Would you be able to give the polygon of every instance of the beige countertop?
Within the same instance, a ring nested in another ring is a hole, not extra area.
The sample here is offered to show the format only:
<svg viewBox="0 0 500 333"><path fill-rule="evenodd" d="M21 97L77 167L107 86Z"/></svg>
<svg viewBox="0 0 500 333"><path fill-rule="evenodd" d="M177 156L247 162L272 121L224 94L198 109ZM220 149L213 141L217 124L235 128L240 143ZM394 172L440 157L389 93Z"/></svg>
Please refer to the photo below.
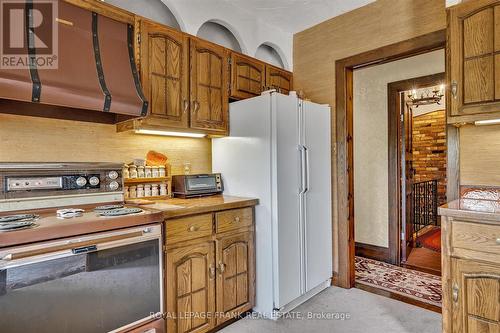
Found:
<svg viewBox="0 0 500 333"><path fill-rule="evenodd" d="M468 199L459 199L448 203L438 208L438 214L442 216L447 216L462 219L469 219L496 222L500 222L500 201L494 200L472 199L466 198Z"/></svg>
<svg viewBox="0 0 500 333"><path fill-rule="evenodd" d="M87 210L81 217L69 219L60 219L56 217L56 208L32 211L40 216L35 228L0 233L0 248L32 243L36 242L81 235L155 223L160 223L167 219L210 212L254 206L258 204L258 199L219 195L205 197L185 199L175 198L164 200L158 200L153 204L139 206L145 211L139 214L116 217L100 217L92 210L94 206L78 206ZM9 215L17 212L7 212L0 215Z"/></svg>
<svg viewBox="0 0 500 333"><path fill-rule="evenodd" d="M255 206L260 202L255 198L249 198L221 195L215 195L206 197L183 199L179 198L175 198L164 200L155 200L154 204L141 206L144 208L158 210L162 211L165 219L186 216L196 214L207 213L217 211Z"/></svg>

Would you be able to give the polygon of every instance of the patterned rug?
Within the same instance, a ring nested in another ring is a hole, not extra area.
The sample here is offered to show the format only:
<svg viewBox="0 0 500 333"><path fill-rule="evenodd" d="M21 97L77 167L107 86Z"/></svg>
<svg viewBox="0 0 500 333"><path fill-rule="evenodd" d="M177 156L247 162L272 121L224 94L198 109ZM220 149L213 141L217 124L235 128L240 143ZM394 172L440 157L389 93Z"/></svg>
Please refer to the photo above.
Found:
<svg viewBox="0 0 500 333"><path fill-rule="evenodd" d="M373 287L385 290L411 298L419 301L437 306L441 306L442 297L441 284L441 278L437 276L377 261L370 259L360 257L356 257L355 262L356 282Z"/></svg>

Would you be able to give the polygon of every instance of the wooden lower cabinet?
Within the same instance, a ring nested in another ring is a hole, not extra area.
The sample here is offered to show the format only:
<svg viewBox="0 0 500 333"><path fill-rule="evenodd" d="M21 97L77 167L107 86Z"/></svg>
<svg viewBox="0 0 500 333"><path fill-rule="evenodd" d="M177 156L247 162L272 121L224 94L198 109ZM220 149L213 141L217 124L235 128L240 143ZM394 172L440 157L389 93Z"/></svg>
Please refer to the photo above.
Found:
<svg viewBox="0 0 500 333"><path fill-rule="evenodd" d="M217 285L217 310L218 314L217 323L220 324L232 318L236 317L252 308L254 303L255 268L254 259L254 238L252 232L245 232L245 233L223 237L217 240L217 264L218 268Z"/></svg>
<svg viewBox="0 0 500 333"><path fill-rule="evenodd" d="M166 303L166 327L168 333L198 333L210 331L219 325L252 309L255 301L255 255L253 213L253 208L246 208L223 211L218 213L197 215L189 217L170 220L166 221L165 291ZM229 215L240 223L241 227L233 229L223 228L224 232L217 233L215 225L217 220L225 221ZM211 220L211 234L196 232L200 230L208 230L204 226ZM186 231L179 237L175 230ZM251 223L246 223L246 219L250 219ZM207 215L212 217L207 222ZM169 236L169 231L175 233Z"/></svg>
<svg viewBox="0 0 500 333"><path fill-rule="evenodd" d="M469 214L466 218L445 216L441 210L442 220L441 226L442 234L442 261L443 305L442 309L443 321L443 333L500 333L500 251L498 247L500 243L500 224L489 221L482 221Z"/></svg>
<svg viewBox="0 0 500 333"><path fill-rule="evenodd" d="M166 292L167 332L171 333L174 332L205 332L211 329L215 326L215 318L206 315L215 312L215 257L214 242L207 242L194 245L168 250L166 256Z"/></svg>
<svg viewBox="0 0 500 333"><path fill-rule="evenodd" d="M452 283L451 288L453 317L457 319L453 321L453 333L500 333L500 266L476 261L459 259L452 258Z"/></svg>

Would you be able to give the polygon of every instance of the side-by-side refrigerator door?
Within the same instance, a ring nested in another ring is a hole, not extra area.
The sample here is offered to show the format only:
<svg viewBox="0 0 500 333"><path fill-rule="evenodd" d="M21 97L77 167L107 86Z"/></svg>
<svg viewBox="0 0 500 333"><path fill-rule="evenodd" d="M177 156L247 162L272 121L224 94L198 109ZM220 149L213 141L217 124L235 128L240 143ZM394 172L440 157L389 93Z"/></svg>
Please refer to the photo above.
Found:
<svg viewBox="0 0 500 333"><path fill-rule="evenodd" d="M305 283L307 292L328 280L332 277L332 227L331 174L331 140L330 107L309 102L304 102L303 113L304 142L306 163L306 172L304 200L305 212L305 272L306 276Z"/></svg>
<svg viewBox="0 0 500 333"><path fill-rule="evenodd" d="M277 217L273 222L273 232L274 292L274 303L275 309L281 309L290 302L301 296L303 289L303 269L301 261L301 241L302 235L299 222L300 163L299 146L299 126L298 99L294 96L290 96L274 93L272 101L273 129L273 178L275 182L273 189L277 210Z"/></svg>

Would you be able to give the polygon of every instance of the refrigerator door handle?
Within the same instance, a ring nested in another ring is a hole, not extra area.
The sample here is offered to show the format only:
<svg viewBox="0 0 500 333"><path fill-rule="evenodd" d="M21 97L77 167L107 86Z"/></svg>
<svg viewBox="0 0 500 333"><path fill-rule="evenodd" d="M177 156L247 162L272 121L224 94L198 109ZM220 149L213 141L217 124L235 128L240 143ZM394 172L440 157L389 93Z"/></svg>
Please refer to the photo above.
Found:
<svg viewBox="0 0 500 333"><path fill-rule="evenodd" d="M307 190L306 189L306 176L307 178L306 169L306 149L303 145L299 145L298 148L299 148L300 164L300 184L299 193L300 195L304 194Z"/></svg>
<svg viewBox="0 0 500 333"><path fill-rule="evenodd" d="M304 179L305 181L304 192L302 193L307 193L309 190L310 179L309 174L310 169L309 166L309 149L305 146L303 146L303 147L305 155L304 161L305 159L305 167L304 165L305 175Z"/></svg>

